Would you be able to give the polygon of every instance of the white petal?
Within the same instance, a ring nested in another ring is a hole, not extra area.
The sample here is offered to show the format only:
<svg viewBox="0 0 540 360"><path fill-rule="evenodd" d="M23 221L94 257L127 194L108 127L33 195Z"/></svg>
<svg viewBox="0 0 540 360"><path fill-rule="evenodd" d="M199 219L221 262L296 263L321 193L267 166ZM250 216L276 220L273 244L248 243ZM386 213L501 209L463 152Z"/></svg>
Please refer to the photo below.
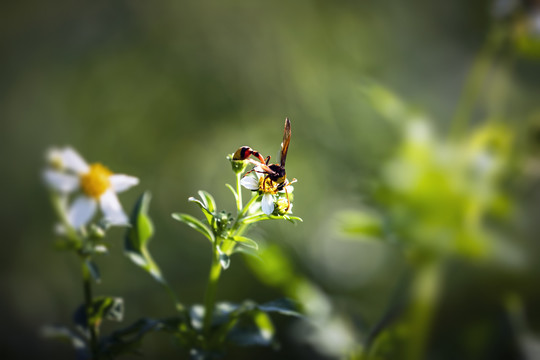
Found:
<svg viewBox="0 0 540 360"><path fill-rule="evenodd" d="M251 176L245 176L240 180L240 184L249 190L258 190L259 186L259 181L253 177Z"/></svg>
<svg viewBox="0 0 540 360"><path fill-rule="evenodd" d="M110 223L114 225L124 225L129 223L127 216L124 212L120 203L117 196L114 191L108 189L100 198L100 205L103 212L105 216L105 220Z"/></svg>
<svg viewBox="0 0 540 360"><path fill-rule="evenodd" d="M274 209L274 198L271 194L267 193L265 193L262 198L261 202L262 210L265 214L270 215L273 213Z"/></svg>
<svg viewBox="0 0 540 360"><path fill-rule="evenodd" d="M266 174L265 172L260 166L256 166L253 170L253 173L254 171L256 175L258 179L259 179L265 175Z"/></svg>
<svg viewBox="0 0 540 360"><path fill-rule="evenodd" d="M83 195L79 195L73 202L68 212L68 221L76 230L82 226L87 224L91 219L95 213L97 205L96 200L92 198Z"/></svg>
<svg viewBox="0 0 540 360"><path fill-rule="evenodd" d="M73 171L77 173L85 173L89 171L89 166L83 158L71 147L66 147L63 152L63 165L68 169Z"/></svg>
<svg viewBox="0 0 540 360"><path fill-rule="evenodd" d="M76 175L66 174L58 171L47 169L43 173L43 178L47 185L56 190L65 193L69 193L74 191L78 188L79 184L79 179Z"/></svg>
<svg viewBox="0 0 540 360"><path fill-rule="evenodd" d="M138 184L139 183L139 179L135 177L121 174L110 175L109 179L111 183L112 189L117 193L122 192Z"/></svg>

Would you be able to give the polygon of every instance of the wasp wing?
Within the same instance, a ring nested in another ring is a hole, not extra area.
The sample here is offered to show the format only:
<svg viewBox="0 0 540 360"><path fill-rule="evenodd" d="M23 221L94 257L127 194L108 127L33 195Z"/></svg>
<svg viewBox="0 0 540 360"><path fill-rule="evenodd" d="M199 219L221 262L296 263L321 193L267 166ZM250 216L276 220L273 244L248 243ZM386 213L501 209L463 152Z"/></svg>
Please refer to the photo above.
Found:
<svg viewBox="0 0 540 360"><path fill-rule="evenodd" d="M286 159L290 141L291 133L291 126L289 118L285 118L285 123L283 141L281 145L280 164L281 168L285 166Z"/></svg>

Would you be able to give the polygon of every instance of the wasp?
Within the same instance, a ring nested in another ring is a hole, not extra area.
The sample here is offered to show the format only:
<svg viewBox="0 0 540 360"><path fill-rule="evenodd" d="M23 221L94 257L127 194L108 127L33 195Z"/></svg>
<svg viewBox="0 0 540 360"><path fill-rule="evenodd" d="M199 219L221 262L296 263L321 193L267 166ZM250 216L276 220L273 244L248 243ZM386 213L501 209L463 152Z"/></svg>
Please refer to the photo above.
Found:
<svg viewBox="0 0 540 360"><path fill-rule="evenodd" d="M289 209L290 203L288 193L285 187L289 184L286 175L285 164L291 136L291 123L288 117L285 120L283 140L281 144L280 159L279 163L269 164L270 160L270 156L264 158L261 153L248 146L242 146L234 153L233 158L235 160L246 160L257 166L255 168L244 175L244 176L248 175L251 171L255 171L266 174L262 182L262 192L276 192L285 189L288 202L287 210ZM250 158L253 154L259 161Z"/></svg>

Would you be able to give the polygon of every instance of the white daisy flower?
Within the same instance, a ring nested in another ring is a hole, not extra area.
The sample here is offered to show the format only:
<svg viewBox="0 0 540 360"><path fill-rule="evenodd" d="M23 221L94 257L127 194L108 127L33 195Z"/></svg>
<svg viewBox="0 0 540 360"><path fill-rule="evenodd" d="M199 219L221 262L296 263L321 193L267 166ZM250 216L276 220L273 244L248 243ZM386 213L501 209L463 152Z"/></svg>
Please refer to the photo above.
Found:
<svg viewBox="0 0 540 360"><path fill-rule="evenodd" d="M252 176L244 176L239 183L248 190L257 191L262 194L261 205L262 210L266 215L270 215L274 212L276 201L279 200L279 194L291 193L294 189L290 184L296 182L296 178L291 182L286 181L287 183L282 190L278 190L278 184L267 177L263 170L259 167L255 167L253 172L256 174L256 178Z"/></svg>
<svg viewBox="0 0 540 360"><path fill-rule="evenodd" d="M67 218L72 227L76 229L87 224L95 214L99 206L104 215L105 220L113 225L123 225L128 224L128 217L124 212L116 194L124 191L138 184L138 178L121 174L114 174L107 168L99 163L88 164L74 149L68 147L61 150L57 149L50 150L47 155L51 167L45 170L43 175L46 183L55 190L63 194L71 193L79 189L83 192L76 197L67 212Z"/></svg>

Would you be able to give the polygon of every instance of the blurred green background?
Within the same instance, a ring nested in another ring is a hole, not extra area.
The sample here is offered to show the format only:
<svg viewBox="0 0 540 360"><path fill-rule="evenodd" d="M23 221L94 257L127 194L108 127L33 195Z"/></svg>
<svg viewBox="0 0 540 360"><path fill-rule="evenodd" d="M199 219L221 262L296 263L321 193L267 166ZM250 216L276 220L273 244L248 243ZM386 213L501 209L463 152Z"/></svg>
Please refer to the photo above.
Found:
<svg viewBox="0 0 540 360"><path fill-rule="evenodd" d="M277 244L288 257L299 275L319 288L356 331L349 334L359 345L387 310L409 264L400 247L390 242L345 240L335 219L343 211L372 207L385 216L385 206L373 199L385 163L394 156L401 131L385 119L365 90L374 84L384 86L421 114L429 114L430 121L440 134L448 133L470 71L495 22L492 1L345 1L300 0L296 1L66 1L58 0L50 2L32 1L2 3L0 17L0 150L3 156L2 191L1 314L3 321L0 347L4 358L71 358L70 347L39 338L39 327L52 323L70 324L72 310L83 300L77 258L54 250L52 229L55 221L41 177L45 150L51 146L73 145L89 162L100 161L116 172L139 176L141 184L119 197L128 212L139 194L148 189L154 194L150 212L157 230L149 249L183 302L190 304L202 302L210 260L210 248L198 233L170 219L175 210L199 216L197 208L186 200L200 189L212 192L221 208L233 212L235 203L224 185L235 181L225 156L245 144L277 159L285 116L292 120L292 138L287 161L287 175L298 179L295 190L294 214L303 218L305 223L266 222L253 236L265 244ZM435 359L499 359L524 358L523 341L514 331L506 300L509 293L523 311L526 334L540 333L540 312L538 218L540 214L537 173L521 171L527 159L534 165L540 120L540 62L506 45L498 49L496 60L490 63L471 118L473 124L497 116L513 136L513 164L503 185L513 209L503 231L517 249L517 260L504 265L456 259L449 265L424 355ZM127 323L142 316L163 317L174 312L166 293L152 279L122 256L123 230L110 232L111 255L98 258L104 280L94 292L125 298ZM294 331L296 320L276 318L282 350L262 349L231 350L231 358L325 359L342 357L341 353L318 348ZM263 302L287 295L282 288L263 283L238 256L221 278L218 300L240 301L247 298ZM150 335L141 348L147 358L174 358L182 354L166 336Z"/></svg>

